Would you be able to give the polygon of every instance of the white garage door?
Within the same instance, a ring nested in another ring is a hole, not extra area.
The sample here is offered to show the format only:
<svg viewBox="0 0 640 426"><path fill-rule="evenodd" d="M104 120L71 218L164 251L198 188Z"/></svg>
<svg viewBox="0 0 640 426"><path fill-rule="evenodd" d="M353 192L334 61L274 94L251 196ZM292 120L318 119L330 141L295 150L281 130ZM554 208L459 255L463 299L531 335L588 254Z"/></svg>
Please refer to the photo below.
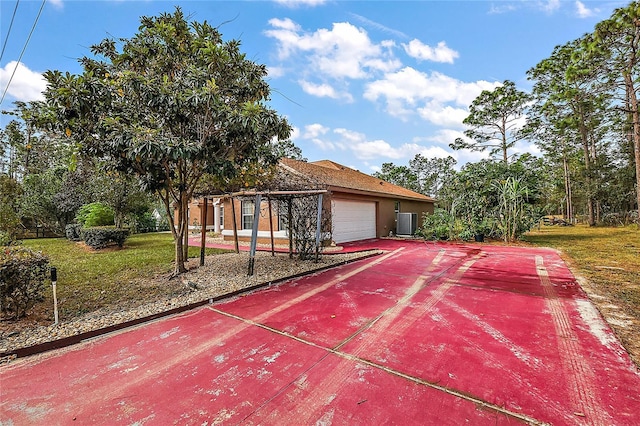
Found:
<svg viewBox="0 0 640 426"><path fill-rule="evenodd" d="M376 238L376 211L375 202L369 202L334 200L332 203L332 222L333 240L337 243L367 239Z"/></svg>

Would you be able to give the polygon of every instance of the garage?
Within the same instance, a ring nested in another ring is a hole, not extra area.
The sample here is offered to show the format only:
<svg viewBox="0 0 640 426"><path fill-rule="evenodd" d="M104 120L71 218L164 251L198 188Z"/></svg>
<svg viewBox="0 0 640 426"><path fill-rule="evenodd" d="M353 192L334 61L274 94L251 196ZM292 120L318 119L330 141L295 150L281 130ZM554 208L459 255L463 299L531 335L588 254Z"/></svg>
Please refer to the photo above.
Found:
<svg viewBox="0 0 640 426"><path fill-rule="evenodd" d="M376 238L376 202L371 202L344 200L333 200L332 205L332 224L333 240L338 243Z"/></svg>

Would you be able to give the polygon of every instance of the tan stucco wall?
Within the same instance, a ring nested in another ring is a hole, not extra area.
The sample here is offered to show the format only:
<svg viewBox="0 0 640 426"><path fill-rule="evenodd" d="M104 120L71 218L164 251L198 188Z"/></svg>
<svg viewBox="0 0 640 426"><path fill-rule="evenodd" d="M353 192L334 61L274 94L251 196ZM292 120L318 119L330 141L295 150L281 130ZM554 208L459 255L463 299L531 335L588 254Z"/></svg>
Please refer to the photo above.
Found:
<svg viewBox="0 0 640 426"><path fill-rule="evenodd" d="M418 217L418 227L422 222L423 213L433 213L433 203L428 201L418 201L388 198L361 194L357 194L335 191L329 195L324 196L325 203L329 203L335 199L376 202L376 236L381 237L388 236L391 230L395 235L396 230L395 202L400 201L400 213L416 213ZM268 201L262 201L260 212L259 231L270 231L268 217ZM233 222L231 200L227 199L224 203L224 229L228 231L233 230ZM190 203L190 224L196 222L200 225L200 202ZM235 204L236 222L238 230L242 230L241 201L236 199ZM213 206L209 203L207 225L213 225ZM273 231L278 231L278 217L275 210L272 214ZM288 244L288 239L276 237L276 244ZM259 243L268 243L269 239L260 238ZM240 240L248 240L248 237L241 237ZM233 239L233 237L225 236L225 239Z"/></svg>
<svg viewBox="0 0 640 426"><path fill-rule="evenodd" d="M418 227L422 222L422 217L423 213L433 213L434 207L432 202L424 201L426 202L390 198L348 193L342 193L337 191L332 194L333 199L376 202L376 233L378 237L383 237L388 236L391 230L395 234L396 230L395 202L400 201L400 213L416 213L418 216Z"/></svg>

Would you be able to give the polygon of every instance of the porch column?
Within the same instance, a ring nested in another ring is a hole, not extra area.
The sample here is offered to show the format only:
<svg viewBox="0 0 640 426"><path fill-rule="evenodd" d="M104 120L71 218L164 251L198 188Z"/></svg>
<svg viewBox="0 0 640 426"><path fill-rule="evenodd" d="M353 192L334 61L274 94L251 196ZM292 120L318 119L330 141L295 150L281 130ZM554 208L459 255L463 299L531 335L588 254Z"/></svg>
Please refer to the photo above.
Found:
<svg viewBox="0 0 640 426"><path fill-rule="evenodd" d="M213 205L214 207L214 232L216 233L220 233L221 226L220 219L220 205L221 199L219 198L217 199L216 199Z"/></svg>

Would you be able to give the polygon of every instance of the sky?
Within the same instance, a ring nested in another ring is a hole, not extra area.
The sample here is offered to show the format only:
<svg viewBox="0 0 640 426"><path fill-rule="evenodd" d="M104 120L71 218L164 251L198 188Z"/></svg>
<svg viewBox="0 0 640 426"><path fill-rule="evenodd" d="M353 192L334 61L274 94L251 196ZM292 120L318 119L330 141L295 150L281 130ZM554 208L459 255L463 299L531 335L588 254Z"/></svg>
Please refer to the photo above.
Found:
<svg viewBox="0 0 640 426"><path fill-rule="evenodd" d="M0 109L12 109L12 102L41 99L45 84L41 74L50 69L78 74L83 71L77 59L90 55L90 46L106 38L130 38L137 32L141 16L154 16L179 6L192 21L207 21L221 30L224 40L239 39L248 58L269 67L268 81L272 90L270 105L293 126L292 139L309 161L329 159L369 174L379 171L383 162L405 165L418 153L428 158L454 156L459 166L486 157L483 153L450 150L449 144L463 135L468 107L483 90L492 90L506 80L514 81L520 90L530 91L532 86L525 72L550 55L555 46L564 44L592 31L597 23L610 17L614 9L629 3L618 1L558 0L440 1L366 1L288 0L259 1L45 0L0 0L0 91L4 94ZM523 140L512 151L537 153L536 147ZM10 118L2 115L0 124L3 128Z"/></svg>

